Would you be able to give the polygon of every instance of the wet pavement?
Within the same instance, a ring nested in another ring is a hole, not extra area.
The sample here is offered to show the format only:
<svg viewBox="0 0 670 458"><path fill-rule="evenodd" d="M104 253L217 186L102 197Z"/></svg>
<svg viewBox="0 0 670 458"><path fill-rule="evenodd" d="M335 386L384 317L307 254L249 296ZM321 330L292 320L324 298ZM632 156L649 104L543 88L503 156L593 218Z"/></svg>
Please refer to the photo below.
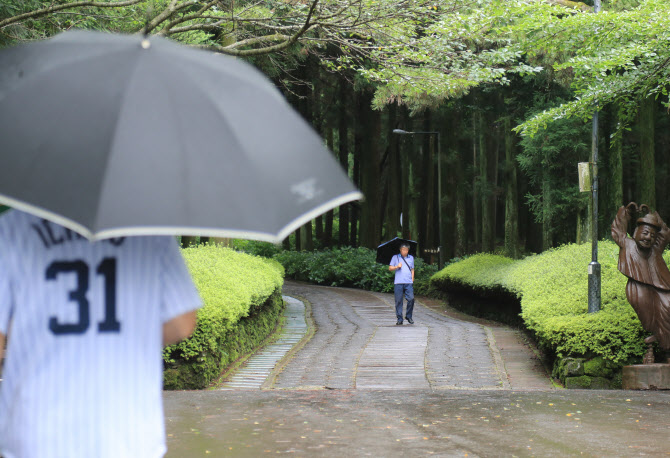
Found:
<svg viewBox="0 0 670 458"><path fill-rule="evenodd" d="M279 389L495 389L510 388L509 379L490 328L479 323L452 317L418 302L414 311L414 325L397 326L392 295L342 288L326 288L287 282L283 293L303 300L308 305L309 319L316 331L299 352L283 364L270 388ZM544 369L539 373L533 367L530 371L548 390L552 385Z"/></svg>
<svg viewBox="0 0 670 458"><path fill-rule="evenodd" d="M403 457L426 456L458 457L539 456L590 456L594 457L647 456L667 456L670 452L670 395L665 392L591 391L563 390L545 391L467 390L434 391L430 390L343 390L277 391L211 391L166 393L165 400L169 457L229 456L248 457L287 455L304 457L323 456L346 456Z"/></svg>
<svg viewBox="0 0 670 458"><path fill-rule="evenodd" d="M666 392L560 390L553 385L535 350L518 330L463 315L439 301L421 298L414 310L415 325L396 326L392 295L350 289L321 287L287 282L283 293L290 297L285 335L243 364L220 385L204 391L164 392L169 457L214 456L257 456L271 454L290 454L296 456L517 456L649 456L670 455L670 395Z"/></svg>

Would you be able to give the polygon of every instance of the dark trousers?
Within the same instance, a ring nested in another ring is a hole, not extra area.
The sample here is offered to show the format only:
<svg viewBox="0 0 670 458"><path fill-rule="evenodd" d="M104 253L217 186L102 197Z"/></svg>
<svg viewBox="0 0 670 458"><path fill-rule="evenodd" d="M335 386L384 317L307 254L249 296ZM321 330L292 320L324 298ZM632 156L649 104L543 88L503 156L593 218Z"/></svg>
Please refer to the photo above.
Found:
<svg viewBox="0 0 670 458"><path fill-rule="evenodd" d="M413 284L409 283L410 284L394 284L394 291L396 311L396 315L398 320L403 320L403 295L407 301L407 305L406 310L405 317L412 320L412 316L414 305L414 299Z"/></svg>

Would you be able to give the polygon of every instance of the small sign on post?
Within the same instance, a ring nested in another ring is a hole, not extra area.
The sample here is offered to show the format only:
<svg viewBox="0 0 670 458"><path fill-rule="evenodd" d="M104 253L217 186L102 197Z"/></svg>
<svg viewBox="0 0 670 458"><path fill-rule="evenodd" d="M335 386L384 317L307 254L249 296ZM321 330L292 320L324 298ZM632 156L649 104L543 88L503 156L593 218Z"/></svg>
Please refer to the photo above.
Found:
<svg viewBox="0 0 670 458"><path fill-rule="evenodd" d="M439 247L435 249L425 249L424 252L425 254L429 254L430 256L430 262L431 266L435 261L435 257L439 255L440 251L440 247Z"/></svg>
<svg viewBox="0 0 670 458"><path fill-rule="evenodd" d="M592 188L591 172L590 163L588 162L578 162L579 187L580 192L591 192Z"/></svg>

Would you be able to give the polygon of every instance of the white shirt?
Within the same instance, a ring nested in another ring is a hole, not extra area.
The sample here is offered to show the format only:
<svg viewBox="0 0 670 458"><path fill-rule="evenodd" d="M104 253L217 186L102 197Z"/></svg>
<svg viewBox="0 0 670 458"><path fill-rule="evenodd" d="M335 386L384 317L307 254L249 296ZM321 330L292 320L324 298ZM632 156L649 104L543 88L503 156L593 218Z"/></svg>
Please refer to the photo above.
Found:
<svg viewBox="0 0 670 458"><path fill-rule="evenodd" d="M166 453L162 398L162 323L198 307L201 302L174 237L131 237L91 243L77 234L58 225L19 211L8 211L0 217L0 332L8 334L8 344L0 395L0 452L5 458L56 457L158 457Z"/></svg>

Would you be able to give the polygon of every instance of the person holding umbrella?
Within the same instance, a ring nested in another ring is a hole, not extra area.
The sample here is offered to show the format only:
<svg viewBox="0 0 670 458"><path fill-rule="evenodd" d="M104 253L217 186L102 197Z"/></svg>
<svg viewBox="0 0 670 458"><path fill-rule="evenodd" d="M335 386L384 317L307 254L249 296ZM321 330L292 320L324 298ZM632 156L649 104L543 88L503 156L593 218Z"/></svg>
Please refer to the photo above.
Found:
<svg viewBox="0 0 670 458"><path fill-rule="evenodd" d="M173 236L124 237L95 242L53 222L16 210L11 210L0 216L0 345L9 337L0 396L0 455L6 457L157 457L165 455L166 447L162 403L162 347L190 336L196 326L196 310L202 303Z"/></svg>
<svg viewBox="0 0 670 458"><path fill-rule="evenodd" d="M166 38L70 30L51 39L0 50L0 202L17 210L0 217L0 345L6 335L8 342L0 395L0 455L6 457L83 457L162 456L166 450L161 397L161 346L191 334L200 302L173 235L195 235L281 242L295 229L332 208L362 197L318 135L289 104L273 84L251 64L178 44Z"/></svg>
<svg viewBox="0 0 670 458"><path fill-rule="evenodd" d="M403 295L407 302L405 318L410 324L415 324L412 318L414 303L414 299L413 284L415 272L414 267L414 257L409 254L410 244L403 242L400 247L399 253L392 257L389 267L390 272L395 272L394 291L397 321L396 325L403 325Z"/></svg>

